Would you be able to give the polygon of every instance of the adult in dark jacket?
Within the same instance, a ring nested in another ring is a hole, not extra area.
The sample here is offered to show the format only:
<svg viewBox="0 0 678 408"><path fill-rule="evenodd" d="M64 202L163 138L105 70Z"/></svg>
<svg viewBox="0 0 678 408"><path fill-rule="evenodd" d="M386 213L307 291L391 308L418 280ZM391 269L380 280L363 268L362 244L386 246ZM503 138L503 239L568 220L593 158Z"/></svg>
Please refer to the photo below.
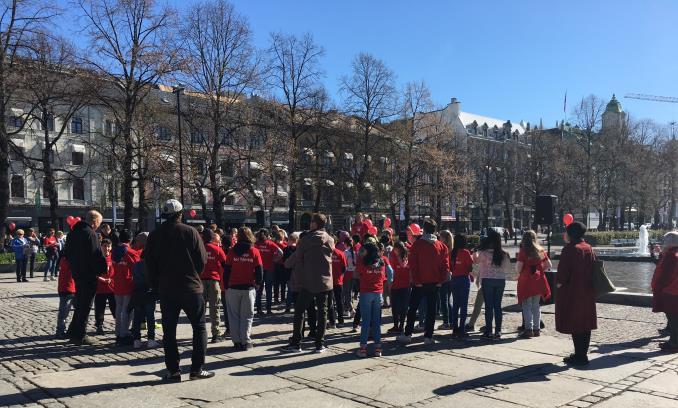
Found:
<svg viewBox="0 0 678 408"><path fill-rule="evenodd" d="M165 379L169 381L181 381L180 360L177 343L176 332L180 312L183 310L191 323L193 332L193 347L190 380L214 377L214 373L202 370L207 346L207 335L205 323L205 303L203 299L203 287L200 277L207 260L207 256L202 239L195 229L182 223L183 207L177 200L171 199L164 204L163 215L166 221L149 235L144 253L150 289L159 294L162 315L163 339L165 362L168 372Z"/></svg>
<svg viewBox="0 0 678 408"><path fill-rule="evenodd" d="M563 248L557 270L556 313L556 328L558 332L571 335L574 343L575 353L564 359L565 363L573 365L585 365L589 363L587 355L591 336L591 331L597 329L597 322L595 292L593 286L593 275L595 255L590 245L583 240L586 229L585 225L579 222L573 222L567 228L565 236L567 243Z"/></svg>
<svg viewBox="0 0 678 408"><path fill-rule="evenodd" d="M88 212L84 220L79 222L73 226L72 230L68 235L64 252L66 258L69 262L76 288L74 315L68 330L70 342L79 345L85 344L90 345L98 344L96 340L86 336L86 327L93 300L96 294L98 276L107 272L107 263L100 246L96 231L102 221L102 215L98 212L93 210Z"/></svg>
<svg viewBox="0 0 678 408"><path fill-rule="evenodd" d="M322 214L317 213L312 216L311 230L300 239L296 250L285 262L285 268L294 268L293 275L293 290L297 292L294 311L293 332L289 345L285 347L283 351L294 352L299 352L303 328L304 313L311 304L315 303L318 317L315 335L315 352L320 353L325 352L324 339L327 317L327 313L329 298L332 293L333 286L332 273L332 254L334 250L334 240L325 230L326 217Z"/></svg>
<svg viewBox="0 0 678 408"><path fill-rule="evenodd" d="M666 314L668 322L669 340L660 345L661 350L672 353L678 353L678 232L674 231L664 235L663 240L663 249L652 280L653 302L653 312L662 312Z"/></svg>

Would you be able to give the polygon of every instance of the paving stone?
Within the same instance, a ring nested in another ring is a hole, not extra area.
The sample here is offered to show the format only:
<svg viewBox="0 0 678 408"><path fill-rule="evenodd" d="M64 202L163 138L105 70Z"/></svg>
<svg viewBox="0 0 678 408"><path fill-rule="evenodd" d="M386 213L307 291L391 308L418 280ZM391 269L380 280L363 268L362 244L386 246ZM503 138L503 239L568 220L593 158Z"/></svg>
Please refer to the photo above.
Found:
<svg viewBox="0 0 678 408"><path fill-rule="evenodd" d="M627 392L602 402L595 407L598 408L636 408L641 407L664 408L676 408L678 405L678 401L642 393L634 392Z"/></svg>
<svg viewBox="0 0 678 408"><path fill-rule="evenodd" d="M638 387L654 391L676 395L678 396L678 374L672 371L670 371L661 373L638 384Z"/></svg>
<svg viewBox="0 0 678 408"><path fill-rule="evenodd" d="M27 404L33 402L25 396L21 391L11 384L4 381L0 381L0 405L14 405Z"/></svg>
<svg viewBox="0 0 678 408"><path fill-rule="evenodd" d="M426 408L438 408L461 407L480 407L503 408L516 408L521 405L515 404L477 395L469 392L458 392L457 394L442 397L429 403L425 403L422 405Z"/></svg>
<svg viewBox="0 0 678 408"><path fill-rule="evenodd" d="M585 396L603 387L601 387L590 383L561 376L552 375L548 376L537 376L529 377L519 382L507 384L509 389L492 394L492 398L539 408L546 407L556 407Z"/></svg>

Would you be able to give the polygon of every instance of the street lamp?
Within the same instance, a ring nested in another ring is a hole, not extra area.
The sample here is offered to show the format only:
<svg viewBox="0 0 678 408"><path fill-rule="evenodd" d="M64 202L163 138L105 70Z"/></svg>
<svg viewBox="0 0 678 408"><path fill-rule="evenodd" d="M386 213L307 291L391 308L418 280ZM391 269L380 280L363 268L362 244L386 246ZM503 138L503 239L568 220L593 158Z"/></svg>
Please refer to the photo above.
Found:
<svg viewBox="0 0 678 408"><path fill-rule="evenodd" d="M179 142L179 157L180 197L180 201L183 207L184 203L184 184L183 161L183 147L181 123L181 114L180 99L180 95L185 88L180 85L175 87L174 87L173 91L176 95L177 121L177 131Z"/></svg>

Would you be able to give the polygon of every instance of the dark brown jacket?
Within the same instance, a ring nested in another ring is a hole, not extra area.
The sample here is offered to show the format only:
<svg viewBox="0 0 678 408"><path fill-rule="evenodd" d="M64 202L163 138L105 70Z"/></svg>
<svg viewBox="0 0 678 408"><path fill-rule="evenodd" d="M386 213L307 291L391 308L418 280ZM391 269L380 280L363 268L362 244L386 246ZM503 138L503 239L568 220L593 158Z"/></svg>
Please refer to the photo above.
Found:
<svg viewBox="0 0 678 408"><path fill-rule="evenodd" d="M175 220L168 220L150 234L145 247L144 256L147 273L147 279L151 288L157 291L162 296L176 296L188 293L202 293L203 289L200 274L203 270L207 260L207 256L203 242L196 229Z"/></svg>
<svg viewBox="0 0 678 408"><path fill-rule="evenodd" d="M293 286L297 292L303 290L316 294L329 291L333 289L332 270L332 263L331 259L334 248L334 239L323 229L320 230L310 231L301 238L294 253L285 261L285 267L293 270Z"/></svg>

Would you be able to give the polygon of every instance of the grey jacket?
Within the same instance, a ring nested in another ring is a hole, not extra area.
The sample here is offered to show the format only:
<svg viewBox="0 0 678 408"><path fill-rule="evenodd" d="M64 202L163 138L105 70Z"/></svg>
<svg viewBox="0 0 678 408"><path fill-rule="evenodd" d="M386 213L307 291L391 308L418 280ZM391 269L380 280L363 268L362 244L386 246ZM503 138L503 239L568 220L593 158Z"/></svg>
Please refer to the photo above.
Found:
<svg viewBox="0 0 678 408"><path fill-rule="evenodd" d="M332 271L332 262L331 258L334 248L334 239L323 229L308 232L299 242L296 250L285 262L285 267L293 270L292 285L296 292L303 290L309 291L314 294L330 291L333 289Z"/></svg>

